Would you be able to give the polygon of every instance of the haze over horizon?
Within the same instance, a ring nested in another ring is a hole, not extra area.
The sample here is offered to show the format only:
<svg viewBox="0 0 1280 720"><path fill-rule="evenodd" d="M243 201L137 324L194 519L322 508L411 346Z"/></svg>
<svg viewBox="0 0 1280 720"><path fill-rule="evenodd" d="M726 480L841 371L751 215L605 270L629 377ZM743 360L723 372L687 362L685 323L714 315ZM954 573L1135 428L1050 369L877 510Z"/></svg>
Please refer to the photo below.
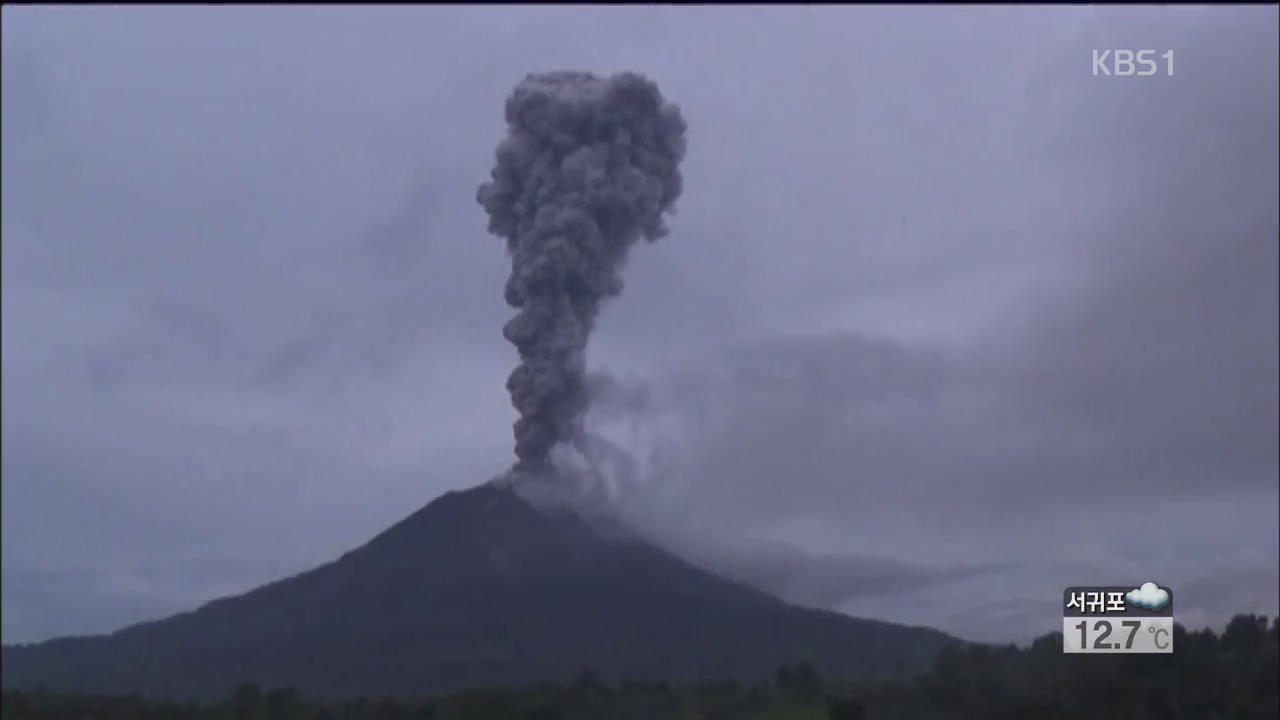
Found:
<svg viewBox="0 0 1280 720"><path fill-rule="evenodd" d="M1066 585L1158 582L1173 589L1180 624L1219 627L1235 612L1280 613L1280 470L1277 465L1278 40L1276 7L650 7L3 8L3 199L2 642L109 631L182 611L334 559L444 492L485 482L511 465L514 412L504 382L518 358L500 330L512 314L502 295L511 264L475 198L505 131L501 104L526 73L564 69L645 74L689 121L683 190L668 238L631 255L621 296L604 305L586 357L625 389L594 410L598 423L648 464L619 508L677 551L797 601L865 617L934 627L967 639L1022 642L1056 629ZM1094 48L1174 49L1174 76L1094 77L1089 70Z"/></svg>

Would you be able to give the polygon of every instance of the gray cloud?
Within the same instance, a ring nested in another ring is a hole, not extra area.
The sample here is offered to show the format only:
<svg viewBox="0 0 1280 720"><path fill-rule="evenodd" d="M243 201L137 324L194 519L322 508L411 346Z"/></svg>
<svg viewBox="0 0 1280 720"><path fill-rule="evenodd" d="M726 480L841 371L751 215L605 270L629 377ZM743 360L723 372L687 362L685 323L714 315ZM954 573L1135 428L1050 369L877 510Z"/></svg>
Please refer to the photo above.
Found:
<svg viewBox="0 0 1280 720"><path fill-rule="evenodd" d="M654 82L632 72L604 78L577 70L528 75L516 87L504 108L510 134L499 144L490 180L480 186L476 197L489 216L489 231L505 239L513 267L503 297L518 313L503 326L503 336L516 347L521 360L506 382L519 417L514 427L517 469L537 472L548 465L550 449L559 444L582 441L576 428L589 403L585 368L587 343L602 304L622 291L621 271L633 245L642 239L652 242L668 234L664 215L673 212L683 184L678 166L685 153L685 123L678 107L665 101Z"/></svg>
<svg viewBox="0 0 1280 720"><path fill-rule="evenodd" d="M933 624L970 638L1023 640L1053 628L1062 586L1157 581L1174 589L1180 622L1220 624L1231 611L1276 612L1277 548L1277 20L1275 8L499 8L5 8L3 30L3 640L97 631L179 610L334 557L444 490L483 482L508 464L513 413L503 386L513 355L497 330L510 315L498 290L510 267L472 196L490 168L503 98L525 73L565 67L646 73L690 120L678 235L630 259L626 293L602 313L588 365L649 386L649 400L598 418L628 447L659 450L627 507L685 553L798 599L886 619ZM1094 78L1088 72L1093 47L1174 48L1174 77Z"/></svg>

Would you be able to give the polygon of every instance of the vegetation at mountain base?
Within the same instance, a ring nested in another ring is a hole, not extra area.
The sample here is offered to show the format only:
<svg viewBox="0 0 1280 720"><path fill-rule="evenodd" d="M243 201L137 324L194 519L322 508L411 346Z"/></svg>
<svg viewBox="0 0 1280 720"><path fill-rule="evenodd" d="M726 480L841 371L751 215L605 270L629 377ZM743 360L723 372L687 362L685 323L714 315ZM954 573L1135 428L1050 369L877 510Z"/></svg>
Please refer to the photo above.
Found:
<svg viewBox="0 0 1280 720"><path fill-rule="evenodd" d="M1174 652L1168 655L1063 655L1061 633L1041 636L1028 647L955 644L941 651L931 672L912 677L886 677L849 683L820 676L808 662L789 663L779 667L770 681L749 686L730 680L708 680L691 684L605 682L588 670L569 683L466 690L437 696L361 698L312 703L290 688L263 689L253 682L240 683L219 702L198 704L155 701L136 696L117 697L70 694L43 690L5 691L0 712L6 720L176 720L182 717L203 720L857 720L1063 719L1136 720L1146 719L1271 720L1280 715L1280 618L1268 624L1266 616L1236 615L1220 634L1208 629L1189 631L1175 625Z"/></svg>

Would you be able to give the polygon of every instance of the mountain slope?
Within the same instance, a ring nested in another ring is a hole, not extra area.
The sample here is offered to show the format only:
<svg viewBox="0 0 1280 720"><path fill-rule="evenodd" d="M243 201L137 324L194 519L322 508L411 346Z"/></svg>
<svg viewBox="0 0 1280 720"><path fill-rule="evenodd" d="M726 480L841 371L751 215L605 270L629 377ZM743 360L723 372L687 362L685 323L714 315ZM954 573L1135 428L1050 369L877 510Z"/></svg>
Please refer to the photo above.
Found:
<svg viewBox="0 0 1280 720"><path fill-rule="evenodd" d="M101 636L57 639L35 645L4 647L1 677L5 688L43 684L51 688L186 697L220 697L246 678L265 686L293 686L311 696L418 695L473 686L567 679L587 667L606 678L679 680L706 676L763 677L784 661L805 659L823 671L851 677L875 669L921 669L950 638L934 630L906 627L791 606L751 588L722 579L645 542L593 529L572 513L538 511L508 488L487 485L444 495L336 561L240 595L216 600L197 610Z"/></svg>

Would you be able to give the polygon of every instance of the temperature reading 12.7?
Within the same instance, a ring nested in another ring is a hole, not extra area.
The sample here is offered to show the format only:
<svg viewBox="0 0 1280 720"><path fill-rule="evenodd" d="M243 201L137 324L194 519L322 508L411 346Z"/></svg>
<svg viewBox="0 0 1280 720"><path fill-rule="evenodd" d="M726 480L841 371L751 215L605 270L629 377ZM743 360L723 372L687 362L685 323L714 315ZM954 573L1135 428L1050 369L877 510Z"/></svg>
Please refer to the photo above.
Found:
<svg viewBox="0 0 1280 720"><path fill-rule="evenodd" d="M1069 587L1064 594L1063 631L1063 648L1065 653L1171 653L1173 637L1172 594L1169 589L1149 582L1137 587Z"/></svg>
<svg viewBox="0 0 1280 720"><path fill-rule="evenodd" d="M1094 622L1094 637L1093 648L1101 650L1108 649L1122 649L1129 650L1133 648L1133 640L1143 623L1138 620L1126 620L1120 621L1120 625L1128 631L1120 633L1125 636L1123 644L1118 641L1107 642L1113 631L1112 621L1106 620L1099 620ZM1079 647L1089 647L1088 620L1083 620L1074 627L1079 631ZM1154 632L1155 627L1148 627L1148 631Z"/></svg>

